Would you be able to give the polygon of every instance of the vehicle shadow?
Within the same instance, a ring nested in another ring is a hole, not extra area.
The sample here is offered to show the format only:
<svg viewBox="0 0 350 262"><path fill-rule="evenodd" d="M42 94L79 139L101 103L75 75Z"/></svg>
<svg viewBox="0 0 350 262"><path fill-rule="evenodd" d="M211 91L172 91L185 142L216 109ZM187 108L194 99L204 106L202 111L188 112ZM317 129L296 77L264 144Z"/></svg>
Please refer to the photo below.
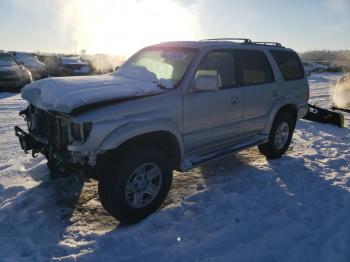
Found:
<svg viewBox="0 0 350 262"><path fill-rule="evenodd" d="M119 231L126 232L134 227L122 224L107 213L100 204L97 193L97 182L76 175L51 181L48 178L48 170L42 158L27 162L24 167L29 176L39 185L27 190L24 186L12 186L0 192L0 240L2 244L0 248L0 256L5 259L18 260L22 259L35 260L39 258L45 260L61 257L76 253L81 247L72 247L70 243L82 241L82 238L97 234L106 235L116 235ZM214 176L220 176L211 171L202 174L200 167L193 171L186 173L175 172L172 189L162 209L171 209L179 205L188 197L210 187L217 182ZM240 160L236 160L234 165L235 169L244 164L239 164Z"/></svg>
<svg viewBox="0 0 350 262"><path fill-rule="evenodd" d="M59 244L62 239L62 235L71 223L70 219L77 205L83 185L83 180L76 177L65 178L52 181L43 181L37 186L27 190L23 187L14 186L6 189L0 195L0 240L1 244L0 251L0 255L4 260L9 259L14 261L18 261L22 259L34 260L47 260L52 257L60 249Z"/></svg>
<svg viewBox="0 0 350 262"><path fill-rule="evenodd" d="M162 209L137 225L129 226L121 224L106 213L98 201L95 181L86 180L77 176L51 181L45 181L33 188L25 191L21 189L0 201L0 255L4 258L36 260L47 260L63 258L83 253L79 258L93 262L99 255L108 261L113 260L120 255L127 257L131 261L143 260L162 261L171 256L188 261L204 259L209 244L214 254L224 254L228 252L242 254L236 247L244 247L243 250L254 250L263 257L263 250L276 244L280 252L293 256L297 251L305 255L305 248L312 258L324 253L321 248L327 247L327 241L336 241L340 236L345 238L350 229L346 209L350 202L350 193L330 180L320 175L318 171L310 168L304 158L289 156L268 162L253 148L199 167L190 172L174 174L173 187ZM175 240L179 235L188 241L179 246ZM222 234L221 238L211 241L212 234L217 231ZM207 244L195 239L200 236L207 239ZM283 239L281 246L272 239ZM167 252L163 252L163 241L167 246ZM154 241L159 245L160 249L154 249ZM148 236L150 231L156 238ZM280 221L287 224L282 227ZM142 254L134 250L142 250Z"/></svg>
<svg viewBox="0 0 350 262"><path fill-rule="evenodd" d="M184 193L180 188L190 188L194 181L190 173L179 174L182 178L175 176L173 189L169 196L177 193L184 196L172 196L183 200L175 205L168 205L136 226L120 227L94 238L94 246L98 247L82 257L89 262L100 255L107 260L117 256L128 257L127 261L163 261L171 257L170 261L193 261L210 260L209 254L230 254L230 258L238 256L245 261L258 256L263 261L277 261L283 257L294 258L301 261L306 257L313 261L329 261L336 256L341 262L350 256L348 248L342 241L350 241L350 224L348 207L350 203L350 192L341 186L334 185L334 180L329 179L309 165L304 158L287 155L277 160L267 161L254 149L249 149L233 156L199 167L196 172L202 176L203 185L198 188L196 193ZM180 245L176 240L180 236L185 241ZM139 252L130 251L130 245L135 250L143 250ZM154 243L159 245L158 249L154 249Z"/></svg>

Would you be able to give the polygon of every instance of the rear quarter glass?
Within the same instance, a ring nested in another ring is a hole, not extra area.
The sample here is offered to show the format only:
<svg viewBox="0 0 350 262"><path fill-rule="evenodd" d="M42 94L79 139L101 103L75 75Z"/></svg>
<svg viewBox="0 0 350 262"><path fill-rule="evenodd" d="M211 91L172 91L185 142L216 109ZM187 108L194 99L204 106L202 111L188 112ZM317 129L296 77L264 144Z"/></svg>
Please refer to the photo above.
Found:
<svg viewBox="0 0 350 262"><path fill-rule="evenodd" d="M270 51L278 66L283 76L284 80L289 81L295 80L302 79L305 77L305 73L301 61L299 57L295 52L286 50L270 50Z"/></svg>

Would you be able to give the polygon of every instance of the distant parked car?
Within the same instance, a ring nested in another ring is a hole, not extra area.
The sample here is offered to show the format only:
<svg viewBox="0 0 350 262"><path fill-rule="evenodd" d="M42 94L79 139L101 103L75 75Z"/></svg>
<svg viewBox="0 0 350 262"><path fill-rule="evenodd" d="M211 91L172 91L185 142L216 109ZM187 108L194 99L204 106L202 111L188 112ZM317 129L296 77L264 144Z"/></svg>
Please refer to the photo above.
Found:
<svg viewBox="0 0 350 262"><path fill-rule="evenodd" d="M304 63L303 61L303 65L306 75L311 75L312 72L320 73L325 72L344 72L343 67L335 63L334 64L329 62L309 62L305 61Z"/></svg>
<svg viewBox="0 0 350 262"><path fill-rule="evenodd" d="M302 65L303 63L304 70L306 75L309 76L310 76L313 71L314 67L313 67L312 63L308 62L303 62Z"/></svg>
<svg viewBox="0 0 350 262"><path fill-rule="evenodd" d="M34 80L44 78L48 76L48 71L46 66L44 63L40 62L36 54L32 53L20 52L12 51L8 53L10 53L15 56L16 59L30 71Z"/></svg>
<svg viewBox="0 0 350 262"><path fill-rule="evenodd" d="M32 77L30 71L20 64L11 54L0 52L0 91L4 91L17 92L26 84L32 82Z"/></svg>
<svg viewBox="0 0 350 262"><path fill-rule="evenodd" d="M71 76L88 75L92 74L93 71L90 62L85 60L78 56L63 56L57 58L58 74L57 76Z"/></svg>

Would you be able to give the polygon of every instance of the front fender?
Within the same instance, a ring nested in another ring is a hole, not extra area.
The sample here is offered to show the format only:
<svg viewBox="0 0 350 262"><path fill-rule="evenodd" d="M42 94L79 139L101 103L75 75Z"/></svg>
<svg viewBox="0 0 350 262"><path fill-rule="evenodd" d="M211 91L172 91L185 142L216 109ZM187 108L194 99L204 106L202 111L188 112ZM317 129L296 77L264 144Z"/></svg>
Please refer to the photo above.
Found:
<svg viewBox="0 0 350 262"><path fill-rule="evenodd" d="M118 148L122 144L132 138L149 133L154 132L163 131L168 132L175 136L178 142L181 151L181 155L183 155L183 141L181 133L178 127L175 122L169 119L163 118L148 120L142 120L130 122L124 125L119 127L111 132L102 142L99 146L99 149L104 150L110 150Z"/></svg>

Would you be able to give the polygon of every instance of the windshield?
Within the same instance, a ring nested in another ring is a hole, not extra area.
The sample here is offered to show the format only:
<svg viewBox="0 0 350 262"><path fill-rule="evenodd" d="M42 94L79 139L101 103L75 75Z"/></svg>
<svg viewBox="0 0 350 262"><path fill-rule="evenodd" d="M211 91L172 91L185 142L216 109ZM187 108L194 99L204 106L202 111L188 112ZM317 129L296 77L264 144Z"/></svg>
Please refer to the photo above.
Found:
<svg viewBox="0 0 350 262"><path fill-rule="evenodd" d="M159 80L163 79L172 81L175 86L180 82L184 75L188 67L191 63L196 53L197 49L185 48L167 48L149 48L142 50L134 55L127 61L123 64L122 68L132 66L143 67L149 71L155 74Z"/></svg>
<svg viewBox="0 0 350 262"><path fill-rule="evenodd" d="M15 55L17 59L21 61L24 60L38 60L37 56L35 54L29 53L16 53Z"/></svg>
<svg viewBox="0 0 350 262"><path fill-rule="evenodd" d="M5 53L0 53L0 66L12 66L17 64L17 63L14 58L10 55Z"/></svg>

